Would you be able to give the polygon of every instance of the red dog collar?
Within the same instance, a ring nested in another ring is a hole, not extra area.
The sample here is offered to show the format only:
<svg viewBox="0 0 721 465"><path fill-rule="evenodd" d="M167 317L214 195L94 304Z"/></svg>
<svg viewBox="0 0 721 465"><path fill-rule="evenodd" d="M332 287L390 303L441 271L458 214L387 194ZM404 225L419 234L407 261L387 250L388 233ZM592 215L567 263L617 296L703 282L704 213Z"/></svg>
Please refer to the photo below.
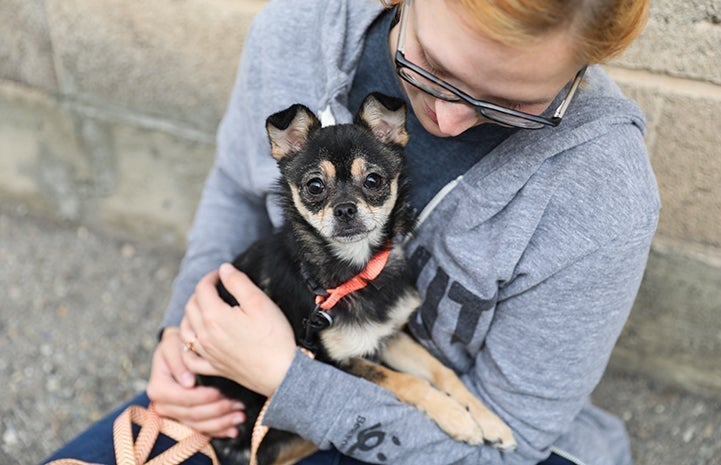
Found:
<svg viewBox="0 0 721 465"><path fill-rule="evenodd" d="M387 247L372 257L363 271L338 287L326 290L327 296L317 295L315 301L316 305L320 308L327 311L334 307L340 299L351 293L366 287L369 281L373 281L382 271L386 265L390 254L390 247Z"/></svg>

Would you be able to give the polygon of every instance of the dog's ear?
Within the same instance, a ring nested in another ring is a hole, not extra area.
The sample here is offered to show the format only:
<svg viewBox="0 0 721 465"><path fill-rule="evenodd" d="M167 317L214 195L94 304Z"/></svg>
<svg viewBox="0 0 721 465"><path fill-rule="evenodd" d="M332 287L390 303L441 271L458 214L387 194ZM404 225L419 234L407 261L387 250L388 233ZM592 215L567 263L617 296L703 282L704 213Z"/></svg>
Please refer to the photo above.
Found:
<svg viewBox="0 0 721 465"><path fill-rule="evenodd" d="M298 152L304 147L309 136L312 132L320 128L320 122L312 112L306 107L300 104L295 104L285 110L276 113L268 117L266 121L266 130L268 134L271 146L271 155L278 161L287 156Z"/></svg>
<svg viewBox="0 0 721 465"><path fill-rule="evenodd" d="M364 100L354 122L367 126L379 140L387 144L391 143L405 146L408 141L408 134L406 130L406 107L402 100L379 93L371 93Z"/></svg>

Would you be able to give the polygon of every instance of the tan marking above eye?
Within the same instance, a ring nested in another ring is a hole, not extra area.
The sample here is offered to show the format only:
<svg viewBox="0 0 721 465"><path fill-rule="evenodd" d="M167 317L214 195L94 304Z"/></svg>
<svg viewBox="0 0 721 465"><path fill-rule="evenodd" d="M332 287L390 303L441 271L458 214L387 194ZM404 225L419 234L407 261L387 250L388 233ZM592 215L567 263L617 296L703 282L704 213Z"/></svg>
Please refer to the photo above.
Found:
<svg viewBox="0 0 721 465"><path fill-rule="evenodd" d="M336 176L336 170L335 165L331 162L327 160L322 160L319 165L321 169L324 173L328 180L329 179L334 179Z"/></svg>
<svg viewBox="0 0 721 465"><path fill-rule="evenodd" d="M351 173L354 179L364 179L365 174L368 170L368 164L361 158L355 158L351 166Z"/></svg>

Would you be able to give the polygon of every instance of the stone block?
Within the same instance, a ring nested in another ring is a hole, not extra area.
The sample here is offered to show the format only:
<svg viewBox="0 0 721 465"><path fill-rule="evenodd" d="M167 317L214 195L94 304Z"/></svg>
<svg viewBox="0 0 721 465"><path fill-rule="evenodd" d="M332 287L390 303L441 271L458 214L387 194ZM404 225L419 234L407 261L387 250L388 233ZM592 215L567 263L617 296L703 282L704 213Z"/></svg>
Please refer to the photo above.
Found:
<svg viewBox="0 0 721 465"><path fill-rule="evenodd" d="M30 201L44 210L49 210L63 218L74 218L79 214L78 182L91 178L76 143L72 120L67 118L61 106L45 94L22 86L5 85L0 87L0 188L4 193Z"/></svg>
<svg viewBox="0 0 721 465"><path fill-rule="evenodd" d="M686 244L657 240L652 250L638 297L612 357L611 365L627 372L640 374L700 393L716 395L721 391L721 288L721 249L702 247L689 250Z"/></svg>
<svg viewBox="0 0 721 465"><path fill-rule="evenodd" d="M167 117L190 125L206 132L213 133L225 108L233 82L245 34L254 15L266 2L262 0L228 1L184 0L159 0L151 2L140 0L64 0L46 3L48 19L51 26L61 92L82 101L119 107L158 117Z"/></svg>
<svg viewBox="0 0 721 465"><path fill-rule="evenodd" d="M651 2L651 11L649 21L645 30L639 39L613 63L629 68L644 69L659 73L717 83L721 85L721 8L721 3L717 0L656 0Z"/></svg>
<svg viewBox="0 0 721 465"><path fill-rule="evenodd" d="M45 14L44 4L43 0L3 0L0 4L0 67L0 79L6 79L27 84L48 90L56 89L56 82L53 64L52 46Z"/></svg>
<svg viewBox="0 0 721 465"><path fill-rule="evenodd" d="M610 69L611 73L627 95L636 100L646 112L649 128L647 142L661 193L662 207L658 232L661 236L721 247L721 133L718 129L721 118L721 87L706 83L698 83L673 78L653 76L648 73Z"/></svg>
<svg viewBox="0 0 721 465"><path fill-rule="evenodd" d="M0 85L0 196L21 199L53 217L83 222L102 230L112 229L119 234L153 240L181 248L199 198L203 183L212 163L214 152L214 145L184 138L162 131L139 127L119 121L88 116L71 105L59 103L43 94L20 86Z"/></svg>
<svg viewBox="0 0 721 465"><path fill-rule="evenodd" d="M663 109L658 126L664 129L657 131L654 149L653 165L658 179L663 205L659 227L659 234L683 240L721 246L721 157L721 134L718 124L721 119L721 102L681 96L668 95L664 97Z"/></svg>
<svg viewBox="0 0 721 465"><path fill-rule="evenodd" d="M115 125L110 129L115 157L115 187L112 194L99 198L94 206L96 221L139 237L149 238L155 241L182 247L200 197L203 185L213 160L214 146L186 140L158 131L149 131L126 125Z"/></svg>

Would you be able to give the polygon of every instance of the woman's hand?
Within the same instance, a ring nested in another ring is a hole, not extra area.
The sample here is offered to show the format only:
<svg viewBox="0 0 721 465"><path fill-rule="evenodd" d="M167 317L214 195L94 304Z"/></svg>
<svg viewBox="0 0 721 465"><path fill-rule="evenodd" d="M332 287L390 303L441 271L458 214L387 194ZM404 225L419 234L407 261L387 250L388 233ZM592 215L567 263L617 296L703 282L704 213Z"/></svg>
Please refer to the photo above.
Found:
<svg viewBox="0 0 721 465"><path fill-rule="evenodd" d="M291 364L296 348L294 334L285 316L272 300L243 273L228 264L224 264L217 273L209 273L197 284L196 291L187 304L185 317L181 323L181 339L193 349L183 352L183 360L186 366L196 373L227 377L254 391L269 397L275 392ZM231 307L220 298L216 289L218 278L238 302L239 306Z"/></svg>
<svg viewBox="0 0 721 465"><path fill-rule="evenodd" d="M217 437L237 437L237 430L235 426L245 421L244 407L242 403L224 398L216 388L199 386L195 388L195 376L182 360L183 345L179 336L179 327L169 327L164 330L160 343L154 353L147 393L159 415L175 419L203 433Z"/></svg>

